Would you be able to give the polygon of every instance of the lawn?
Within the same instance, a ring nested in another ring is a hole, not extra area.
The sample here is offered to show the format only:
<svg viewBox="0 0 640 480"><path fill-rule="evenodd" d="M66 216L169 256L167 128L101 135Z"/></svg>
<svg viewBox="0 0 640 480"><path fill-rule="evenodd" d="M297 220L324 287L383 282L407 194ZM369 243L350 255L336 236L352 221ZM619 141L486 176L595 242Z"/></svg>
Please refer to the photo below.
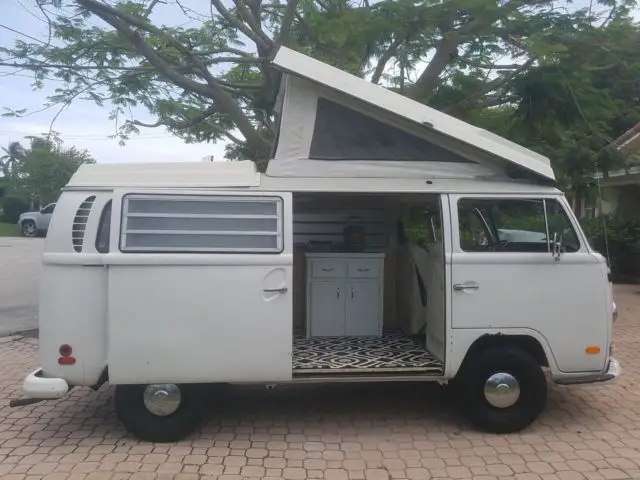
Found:
<svg viewBox="0 0 640 480"><path fill-rule="evenodd" d="M0 237L8 237L19 236L20 234L19 228L17 224L5 223L0 223Z"/></svg>

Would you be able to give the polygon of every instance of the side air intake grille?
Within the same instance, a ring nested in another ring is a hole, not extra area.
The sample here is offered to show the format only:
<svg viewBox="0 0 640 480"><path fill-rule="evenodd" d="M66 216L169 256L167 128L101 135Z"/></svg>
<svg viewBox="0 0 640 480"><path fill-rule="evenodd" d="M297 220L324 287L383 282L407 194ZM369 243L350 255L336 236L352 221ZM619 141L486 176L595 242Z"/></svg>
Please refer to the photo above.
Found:
<svg viewBox="0 0 640 480"><path fill-rule="evenodd" d="M73 247L76 252L82 252L85 232L86 226L91 209L96 198L95 196L90 196L85 199L78 209L74 218L72 229L72 239Z"/></svg>

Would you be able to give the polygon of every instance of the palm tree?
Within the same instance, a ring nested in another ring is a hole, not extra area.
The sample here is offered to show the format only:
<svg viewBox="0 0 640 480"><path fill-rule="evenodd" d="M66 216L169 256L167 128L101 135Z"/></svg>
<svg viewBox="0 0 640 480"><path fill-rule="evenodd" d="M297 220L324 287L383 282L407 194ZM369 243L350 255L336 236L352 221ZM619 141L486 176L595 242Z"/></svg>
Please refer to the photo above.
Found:
<svg viewBox="0 0 640 480"><path fill-rule="evenodd" d="M15 178L20 170L20 165L26 153L24 148L19 142L15 141L9 143L8 147L2 147L4 154L0 158L0 165L2 169L3 175L6 178Z"/></svg>

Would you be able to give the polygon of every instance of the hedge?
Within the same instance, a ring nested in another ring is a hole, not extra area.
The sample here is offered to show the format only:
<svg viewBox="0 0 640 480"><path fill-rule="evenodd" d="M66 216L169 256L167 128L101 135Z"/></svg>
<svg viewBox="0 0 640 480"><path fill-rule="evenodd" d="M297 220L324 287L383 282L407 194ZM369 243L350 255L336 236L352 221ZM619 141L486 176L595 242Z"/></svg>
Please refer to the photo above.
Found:
<svg viewBox="0 0 640 480"><path fill-rule="evenodd" d="M581 219L580 222L587 237L592 247L606 257L608 256L613 280L617 282L628 282L637 283L640 279L640 218L616 213L591 219Z"/></svg>

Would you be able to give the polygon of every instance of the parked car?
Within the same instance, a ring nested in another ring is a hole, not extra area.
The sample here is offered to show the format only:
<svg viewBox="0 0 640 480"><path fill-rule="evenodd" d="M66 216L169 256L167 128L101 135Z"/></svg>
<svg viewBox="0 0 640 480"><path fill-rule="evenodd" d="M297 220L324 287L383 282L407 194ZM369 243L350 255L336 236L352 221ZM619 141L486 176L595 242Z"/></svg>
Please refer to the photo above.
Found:
<svg viewBox="0 0 640 480"><path fill-rule="evenodd" d="M22 235L26 237L35 237L40 234L45 235L48 229L51 218L56 205L56 203L52 203L47 205L39 211L26 212L20 215L18 222Z"/></svg>

